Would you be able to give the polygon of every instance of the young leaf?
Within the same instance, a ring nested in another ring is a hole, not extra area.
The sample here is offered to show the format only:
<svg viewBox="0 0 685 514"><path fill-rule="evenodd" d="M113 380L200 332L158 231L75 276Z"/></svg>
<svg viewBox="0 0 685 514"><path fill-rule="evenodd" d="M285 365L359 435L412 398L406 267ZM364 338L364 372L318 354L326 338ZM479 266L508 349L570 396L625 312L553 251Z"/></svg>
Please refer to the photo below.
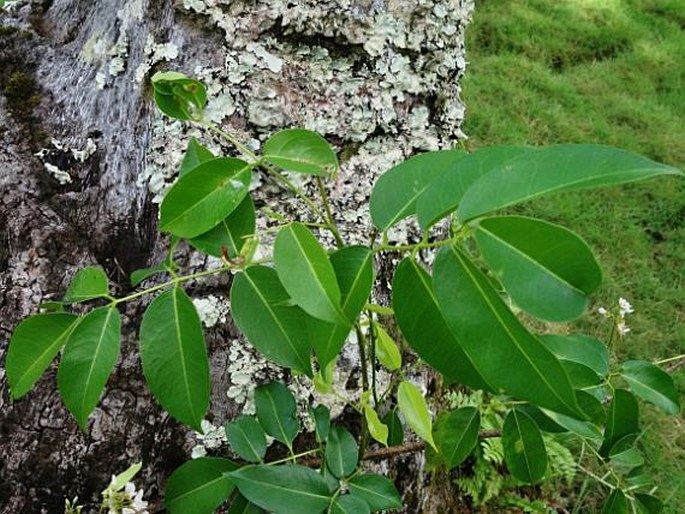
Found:
<svg viewBox="0 0 685 514"><path fill-rule="evenodd" d="M262 462L266 451L267 445L265 433L255 416L243 415L234 421L227 424L225 428L228 441L231 447L236 454L243 459L249 462Z"/></svg>
<svg viewBox="0 0 685 514"><path fill-rule="evenodd" d="M402 358L396 343L384 329L380 324L373 322L374 331L376 336L375 343L376 357L381 364L391 371L401 368L402 363Z"/></svg>
<svg viewBox="0 0 685 514"><path fill-rule="evenodd" d="M225 251L229 258L235 258L239 255L247 240L247 236L254 234L256 221L255 205L249 193L232 212L216 226L208 231L187 241L195 248L209 255L217 257L222 257Z"/></svg>
<svg viewBox="0 0 685 514"><path fill-rule="evenodd" d="M180 120L199 119L202 111L207 101L207 93L203 84L180 73L173 72L156 72L151 79L153 87L155 102L160 110L169 117Z"/></svg>
<svg viewBox="0 0 685 514"><path fill-rule="evenodd" d="M227 473L237 469L238 465L228 459L215 457L202 457L185 463L174 471L167 481L165 493L165 508L172 514L212 514L231 494L235 486Z"/></svg>
<svg viewBox="0 0 685 514"><path fill-rule="evenodd" d="M449 329L440 311L433 290L431 276L412 259L406 258L401 261L394 274L392 286L392 299L396 317L400 330L411 347L418 353L420 357L450 380L476 389L493 390L483 379L475 367L473 362Z"/></svg>
<svg viewBox="0 0 685 514"><path fill-rule="evenodd" d="M369 506L372 512L384 510L398 509L402 507L401 497L392 481L383 476L372 474L364 474L355 476L348 482L350 493L363 499Z"/></svg>
<svg viewBox="0 0 685 514"><path fill-rule="evenodd" d="M130 280L132 287L136 287L145 280L150 277L154 275L159 273L163 273L167 272L167 268L162 264L153 267L137 269L131 273Z"/></svg>
<svg viewBox="0 0 685 514"><path fill-rule="evenodd" d="M601 455L606 457L613 446L620 440L626 436L638 433L639 410L637 402L635 398L630 392L620 389L615 389L614 397L609 407L603 441L599 451Z"/></svg>
<svg viewBox="0 0 685 514"><path fill-rule="evenodd" d="M132 480L142 468L142 463L140 462L132 465L124 471L113 478L109 488L115 491L119 491L124 489L126 484Z"/></svg>
<svg viewBox="0 0 685 514"><path fill-rule="evenodd" d="M330 495L326 481L320 474L309 468L298 465L270 466L266 465L248 466L229 473L229 477L234 480L240 491L249 501L271 512L276 512L280 514L318 514L326 509L330 501Z"/></svg>
<svg viewBox="0 0 685 514"><path fill-rule="evenodd" d="M500 391L570 416L585 420L585 415L577 405L572 385L560 362L537 338L528 332L506 305L486 277L461 250L455 247L444 247L437 256L434 266L433 288L444 319L457 340L485 380Z"/></svg>
<svg viewBox="0 0 685 514"><path fill-rule="evenodd" d="M541 341L559 358L579 363L589 367L599 375L603 377L607 375L609 371L610 358L608 349L604 343L597 339L589 336L581 335L567 335L546 334L539 336Z"/></svg>
<svg viewBox="0 0 685 514"><path fill-rule="evenodd" d="M57 380L59 391L65 405L75 418L82 430L86 430L88 417L99 401L106 383L119 356L121 322L119 313L115 307L101 307L90 312L77 323L70 334L58 369Z"/></svg>
<svg viewBox="0 0 685 514"><path fill-rule="evenodd" d="M316 435L317 442L321 443L321 442L325 441L328 436L331 424L331 417L329 409L324 405L319 405L314 408L310 407L309 412L315 423Z"/></svg>
<svg viewBox="0 0 685 514"><path fill-rule="evenodd" d="M629 510L628 501L624 493L619 489L614 489L607 499L602 508L601 514L628 514Z"/></svg>
<svg viewBox="0 0 685 514"><path fill-rule="evenodd" d="M581 238L565 228L535 219L517 216L488 217L479 223L475 234L482 256L500 280L515 303L525 311L543 320L560 322L576 319L585 311L588 303L588 295L597 289L601 282L601 270L591 250Z"/></svg>
<svg viewBox="0 0 685 514"><path fill-rule="evenodd" d="M330 509L331 514L370 514L371 511L369 505L361 498L351 494L345 494L337 497L333 502L331 510Z"/></svg>
<svg viewBox="0 0 685 514"><path fill-rule="evenodd" d="M490 212L530 200L547 194L613 185L644 180L663 175L683 175L682 171L635 154L607 146L591 144L567 144L550 146L533 152L527 152L515 159L493 169L484 175L468 188L460 202L458 213L460 221L465 222Z"/></svg>
<svg viewBox="0 0 685 514"><path fill-rule="evenodd" d="M321 176L325 176L336 171L338 167L338 161L335 153L327 141L315 132L301 129L285 129L271 136L265 143L263 149L263 155L264 159L286 170Z"/></svg>
<svg viewBox="0 0 685 514"><path fill-rule="evenodd" d="M294 222L282 228L277 235L274 245L273 255L275 267L279 278L285 289L296 303L309 314L324 321L349 325L350 321L346 319L341 310L341 294L337 281L334 269L325 251L320 245L312 233L302 223Z"/></svg>
<svg viewBox="0 0 685 514"><path fill-rule="evenodd" d="M534 420L522 411L513 408L506 416L502 431L502 442L505 460L508 469L513 476L523 482L532 484L541 480L547 470L547 455L543 439L539 429Z"/></svg>
<svg viewBox="0 0 685 514"><path fill-rule="evenodd" d="M248 501L242 494L238 494L231 504L228 514L261 514L267 512L262 509L254 504Z"/></svg>
<svg viewBox="0 0 685 514"><path fill-rule="evenodd" d="M104 297L109 295L109 288L107 276L101 267L94 266L81 269L74 275L63 300L66 303L78 303L97 298Z"/></svg>
<svg viewBox="0 0 685 514"><path fill-rule="evenodd" d="M140 327L140 354L143 372L152 393L162 406L171 416L201 432L201 422L209 406L210 384L209 364L200 320L192 301L180 287L175 287L158 296L147 308Z"/></svg>
<svg viewBox="0 0 685 514"><path fill-rule="evenodd" d="M212 153L212 152L202 145L193 137L191 137L186 152L182 161L179 173L179 177L182 177L189 172L204 162L217 158Z"/></svg>
<svg viewBox="0 0 685 514"><path fill-rule="evenodd" d="M653 404L669 414L677 414L680 409L678 394L671 376L658 367L646 361L637 361L633 360L624 362L621 367L621 375L628 383L632 392L640 398Z"/></svg>
<svg viewBox="0 0 685 514"><path fill-rule="evenodd" d="M205 233L217 225L238 207L247 194L251 176L251 166L242 160L231 158L218 158L201 164L192 171L179 179L166 194L160 208L160 230L185 238L193 238Z"/></svg>
<svg viewBox="0 0 685 514"><path fill-rule="evenodd" d="M383 231L387 230L399 221L415 212L417 200L433 181L445 172L454 170L457 163L468 154L461 151L436 151L420 154L400 163L383 174L374 185L369 201L370 213L374 224Z"/></svg>
<svg viewBox="0 0 685 514"><path fill-rule="evenodd" d="M12 398L18 399L28 392L45 371L66 342L78 319L76 315L60 312L38 314L25 319L18 325L10 340L5 363L5 367Z"/></svg>
<svg viewBox="0 0 685 514"><path fill-rule="evenodd" d="M312 376L310 355L311 349L307 332L307 320L311 317L296 306L287 306L290 297L281 284L274 269L263 266L251 266L235 277L231 291L232 316L237 326L245 335L252 345L268 359L280 365L298 370Z"/></svg>
<svg viewBox="0 0 685 514"><path fill-rule="evenodd" d="M394 446L401 445L404 440L404 429L400 419L396 412L393 410L385 414L382 419L382 423L388 428L388 438L387 442L388 446Z"/></svg>
<svg viewBox="0 0 685 514"><path fill-rule="evenodd" d="M346 430L340 426L334 425L330 429L327 439L325 458L329 469L337 478L342 478L350 474L355 470L358 460L358 446L353 436Z"/></svg>
<svg viewBox="0 0 685 514"><path fill-rule="evenodd" d="M509 161L534 149L521 146L497 145L483 148L465 156L444 173L432 181L417 201L416 208L419 224L425 230L445 216L456 210L465 192L475 181L495 167L504 166Z"/></svg>
<svg viewBox="0 0 685 514"><path fill-rule="evenodd" d="M281 382L273 382L255 388L254 397L257 416L260 424L267 433L290 448L295 437L300 429L296 411L296 402L291 392Z"/></svg>
<svg viewBox="0 0 685 514"><path fill-rule="evenodd" d="M431 417L423 395L417 387L412 383L405 380L399 384L397 396L398 406L404 417L407 423L417 435L427 442L437 451L439 451L435 444L432 435L432 426Z"/></svg>
<svg viewBox="0 0 685 514"><path fill-rule="evenodd" d="M370 435L377 441L386 446L388 446L387 440L388 438L388 427L381 422L375 410L368 404L364 406L364 414Z"/></svg>
<svg viewBox="0 0 685 514"><path fill-rule="evenodd" d="M477 409L472 407L464 407L453 411L441 413L436 421L434 432L435 441L448 470L452 469L464 461L477 445L480 426L480 415Z"/></svg>

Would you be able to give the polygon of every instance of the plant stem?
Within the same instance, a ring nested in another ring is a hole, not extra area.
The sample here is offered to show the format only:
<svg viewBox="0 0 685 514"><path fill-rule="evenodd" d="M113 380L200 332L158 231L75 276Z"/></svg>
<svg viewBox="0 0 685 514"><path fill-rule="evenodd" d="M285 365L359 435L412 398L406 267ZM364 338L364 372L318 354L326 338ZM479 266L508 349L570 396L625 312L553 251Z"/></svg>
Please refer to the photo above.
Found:
<svg viewBox="0 0 685 514"><path fill-rule="evenodd" d="M672 362L681 360L685 360L685 354L681 354L676 356L658 360L651 362L655 365L658 366Z"/></svg>
<svg viewBox="0 0 685 514"><path fill-rule="evenodd" d="M337 226L333 217L328 197L322 180L320 176L316 176L316 180L317 186L321 197L325 212L329 230L330 230L336 242L336 245L340 248L344 246L344 242L338 230Z"/></svg>
<svg viewBox="0 0 685 514"><path fill-rule="evenodd" d="M411 251L439 247L452 244L457 241L457 238L451 238L449 239L432 242L421 242L413 244L403 245L399 245L381 244L376 246L371 249L372 252L376 253L384 251Z"/></svg>
<svg viewBox="0 0 685 514"><path fill-rule="evenodd" d="M292 461L294 459L298 459L314 453L320 452L321 450L320 448L317 448L309 450L296 454L292 454L287 457L273 461L268 462L267 465L275 465L283 463Z"/></svg>

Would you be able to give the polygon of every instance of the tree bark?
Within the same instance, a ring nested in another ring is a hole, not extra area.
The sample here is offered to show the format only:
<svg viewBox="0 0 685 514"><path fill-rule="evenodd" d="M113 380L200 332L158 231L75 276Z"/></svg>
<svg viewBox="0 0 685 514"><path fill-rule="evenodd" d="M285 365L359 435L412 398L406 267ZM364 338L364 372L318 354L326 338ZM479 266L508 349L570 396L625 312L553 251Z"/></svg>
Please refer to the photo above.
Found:
<svg viewBox="0 0 685 514"><path fill-rule="evenodd" d="M344 166L330 193L337 218L351 240L367 241L370 230L365 202L377 174L416 151L451 146L459 139L463 108L459 98L459 81L465 65L462 37L473 7L471 0L405 2L400 0L273 1L183 0L37 0L17 2L0 15L0 363L4 358L11 333L22 318L37 312L39 302L60 298L76 270L87 265L103 266L118 294L129 292L129 273L159 260L165 240L158 236L156 200L170 184L189 137L200 132L162 118L153 108L148 87L139 80L156 69L178 69L209 82L212 116L244 141L259 140L280 127L304 125L325 134L340 149ZM137 356L136 333L146 301L124 305L122 355L86 433L82 433L61 403L55 385L55 363L29 395L10 403L4 372L0 367L0 506L2 514L63 513L64 500L78 495L88 512L97 512L98 494L114 475L138 460L145 463L138 481L154 508L160 508L165 478L187 458L194 437L162 411L146 389ZM230 350L238 335L230 322L206 331L213 367L212 417L218 424L233 418L242 405L227 398L233 364ZM433 512L410 488L419 487L424 477L402 463L389 471L408 492L406 512ZM301 217L297 205L267 187L260 191L262 204ZM225 294L225 279L190 286L195 295ZM382 286L392 263L379 262L380 298L388 293ZM74 153L91 145L98 147L92 155ZM411 235L411 226L398 233Z"/></svg>

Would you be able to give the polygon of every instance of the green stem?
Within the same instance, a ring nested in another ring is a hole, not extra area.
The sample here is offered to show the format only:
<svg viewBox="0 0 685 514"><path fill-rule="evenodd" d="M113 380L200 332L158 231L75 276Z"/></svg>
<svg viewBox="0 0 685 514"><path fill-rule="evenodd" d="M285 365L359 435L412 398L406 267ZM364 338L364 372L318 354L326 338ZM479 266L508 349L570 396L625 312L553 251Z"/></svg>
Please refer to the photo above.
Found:
<svg viewBox="0 0 685 514"><path fill-rule="evenodd" d="M317 186L321 197L329 229L333 236L336 242L336 245L340 248L344 246L344 242L339 232L335 221L333 217L328 197L321 177L317 176L316 179Z"/></svg>
<svg viewBox="0 0 685 514"><path fill-rule="evenodd" d="M681 360L685 359L685 354L681 354L676 356L668 358L658 360L654 361L653 362L654 365L658 366L672 362Z"/></svg>
<svg viewBox="0 0 685 514"><path fill-rule="evenodd" d="M203 120L201 121L197 121L198 124L206 128L210 131L225 139L227 141L233 145L238 149L246 156L253 160L255 165L260 160L258 156L236 138L229 133L221 129L212 123Z"/></svg>
<svg viewBox="0 0 685 514"><path fill-rule="evenodd" d="M273 461L268 462L267 465L275 465L280 464L291 461L294 459L298 459L311 454L316 453L321 451L319 447L314 449L309 450L296 454L292 454L287 457Z"/></svg>
<svg viewBox="0 0 685 514"><path fill-rule="evenodd" d="M399 245L381 244L376 246L371 249L372 252L376 253L384 251L417 251L423 249L434 248L452 244L456 242L458 238L452 238L433 242L421 242L413 244L403 245Z"/></svg>

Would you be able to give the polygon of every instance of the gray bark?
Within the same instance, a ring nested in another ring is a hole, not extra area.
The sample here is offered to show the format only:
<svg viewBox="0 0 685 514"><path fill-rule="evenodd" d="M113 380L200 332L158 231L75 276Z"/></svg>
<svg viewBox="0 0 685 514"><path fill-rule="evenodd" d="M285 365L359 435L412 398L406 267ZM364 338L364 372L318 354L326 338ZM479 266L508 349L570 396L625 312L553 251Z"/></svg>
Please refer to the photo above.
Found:
<svg viewBox="0 0 685 514"><path fill-rule="evenodd" d="M371 0L315 2L188 0L174 4L171 0L23 0L0 16L0 345L1 363L12 331L21 319L37 311L38 303L61 297L76 269L93 264L103 266L119 294L127 292L130 272L154 262L164 250L156 229L156 205L152 201L170 183L191 130L161 119L152 106L148 89L135 79L151 67L177 69L206 78L221 101L212 106L217 119L244 140L259 139L280 127L305 124L328 135L347 159L331 195L344 231L365 241L368 224L364 201L377 174L415 151L450 145L459 138L462 112L458 83L463 71L463 32L473 6L470 0L404 2ZM3 514L62 513L65 498L77 495L92 511L110 476L141 460L145 466L138 479L152 505L160 508L165 477L186 459L193 439L152 400L144 383L136 351L136 334L145 301L124 306L122 356L84 435L59 401L55 381L56 363L25 398L10 403L4 373L0 367L0 507ZM237 334L230 322L207 331L214 377L211 417L220 424L234 416L241 406L226 398L234 365L229 349ZM419 498L433 495L423 487L414 462L401 459L388 472L407 493L407 512L439 511ZM225 279L191 287L191 293L225 292ZM91 137L98 149L82 163L68 149L83 149ZM69 174L72 182L60 184L51 165ZM170 42L181 50L173 63L156 62L174 55L174 48L158 45ZM299 208L286 200L285 209L297 217ZM262 193L264 202L276 201L267 188Z"/></svg>

